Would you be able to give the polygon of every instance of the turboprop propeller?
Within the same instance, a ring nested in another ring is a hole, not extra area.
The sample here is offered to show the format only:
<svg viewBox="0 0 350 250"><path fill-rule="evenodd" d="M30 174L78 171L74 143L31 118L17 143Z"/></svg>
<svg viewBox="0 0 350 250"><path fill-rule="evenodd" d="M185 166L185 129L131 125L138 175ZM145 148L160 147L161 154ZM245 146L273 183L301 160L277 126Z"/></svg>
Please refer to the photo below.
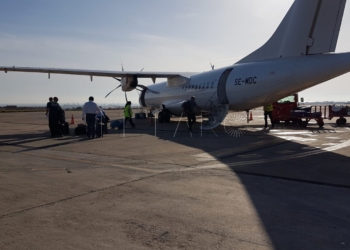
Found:
<svg viewBox="0 0 350 250"><path fill-rule="evenodd" d="M148 91L155 94L158 94L158 92L150 90L150 89L143 85L137 84L135 88L137 90L141 92L144 91ZM120 78L112 77L116 80L120 82L121 82L121 84L109 92L105 97L106 98L114 91L123 85L122 84L123 79L118 79ZM127 102L127 96L126 91L124 91L125 93L125 98ZM124 71L123 64L121 64L122 68L122 71ZM143 68L139 71L141 72L145 69ZM139 87L140 89L136 88Z"/></svg>

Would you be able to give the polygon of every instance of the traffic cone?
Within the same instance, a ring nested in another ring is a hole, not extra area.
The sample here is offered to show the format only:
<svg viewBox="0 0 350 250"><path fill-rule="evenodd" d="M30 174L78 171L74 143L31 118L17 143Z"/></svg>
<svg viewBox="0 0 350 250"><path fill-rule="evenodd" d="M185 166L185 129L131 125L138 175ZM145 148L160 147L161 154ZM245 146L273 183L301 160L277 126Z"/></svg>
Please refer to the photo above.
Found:
<svg viewBox="0 0 350 250"><path fill-rule="evenodd" d="M252 121L253 119L252 112L251 110L250 115L249 121Z"/></svg>
<svg viewBox="0 0 350 250"><path fill-rule="evenodd" d="M72 115L70 124L75 124L73 115Z"/></svg>

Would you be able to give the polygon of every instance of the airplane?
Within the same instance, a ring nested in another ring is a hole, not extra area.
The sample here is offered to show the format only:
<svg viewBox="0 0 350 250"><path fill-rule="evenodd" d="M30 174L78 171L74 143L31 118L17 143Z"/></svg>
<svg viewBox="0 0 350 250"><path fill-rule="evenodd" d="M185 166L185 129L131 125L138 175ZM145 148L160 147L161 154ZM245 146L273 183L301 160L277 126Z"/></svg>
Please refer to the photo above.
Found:
<svg viewBox="0 0 350 250"><path fill-rule="evenodd" d="M50 74L68 74L89 76L92 82L94 76L99 77L111 77L120 81L120 85L109 93L120 87L125 92L141 88L139 102L142 107L150 109L158 109L164 106L175 116L182 116L182 103L194 96L199 107L209 113L209 120L202 125L202 129L209 130L218 126L222 123L229 111L247 111L271 103L291 94L296 93L349 72L350 68L350 52L344 53L334 53L336 48L345 7L347 0L295 0L279 26L268 41L258 49L232 65L216 69L212 66L210 71L199 73L129 71L110 71L67 69L4 66L0 67L0 71L47 73L50 79ZM144 86L137 83L139 78L151 78L154 85ZM157 78L167 78L165 82L155 83ZM199 109L195 115L200 115Z"/></svg>

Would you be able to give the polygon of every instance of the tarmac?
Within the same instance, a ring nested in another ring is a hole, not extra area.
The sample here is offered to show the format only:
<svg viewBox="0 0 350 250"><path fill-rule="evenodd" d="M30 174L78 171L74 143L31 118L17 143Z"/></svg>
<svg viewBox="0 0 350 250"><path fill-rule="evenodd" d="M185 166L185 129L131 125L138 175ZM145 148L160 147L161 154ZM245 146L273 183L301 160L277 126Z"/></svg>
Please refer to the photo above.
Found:
<svg viewBox="0 0 350 250"><path fill-rule="evenodd" d="M70 134L60 138L49 138L48 122L43 113L0 113L0 249L217 249L281 249L285 250L306 249L350 249L350 125L336 126L335 120L325 120L325 128L319 128L312 120L306 129L296 125L276 124L275 128L264 129L262 110L252 110L253 118L247 125L245 113L230 114L222 125L212 131L200 131L199 126L201 121L200 116L192 134L188 131L185 119L173 118L170 123L158 123L150 125L150 119L135 119L136 128L132 129L130 125L121 130L111 130L101 138L89 139L84 136L74 135L75 124L70 124ZM66 111L67 123L74 116L75 123L82 123L80 111ZM121 118L122 112L106 110L107 114L112 120Z"/></svg>

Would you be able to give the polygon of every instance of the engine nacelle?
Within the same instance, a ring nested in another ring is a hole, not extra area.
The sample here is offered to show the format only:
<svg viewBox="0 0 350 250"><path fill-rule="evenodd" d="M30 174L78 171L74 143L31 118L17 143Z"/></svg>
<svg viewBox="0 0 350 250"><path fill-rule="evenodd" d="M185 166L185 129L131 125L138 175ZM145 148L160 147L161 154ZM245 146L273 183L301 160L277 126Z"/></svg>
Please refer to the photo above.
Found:
<svg viewBox="0 0 350 250"><path fill-rule="evenodd" d="M130 91L134 90L137 86L138 84L138 80L136 75L132 75L134 76L123 77L121 80L121 87L123 91Z"/></svg>

